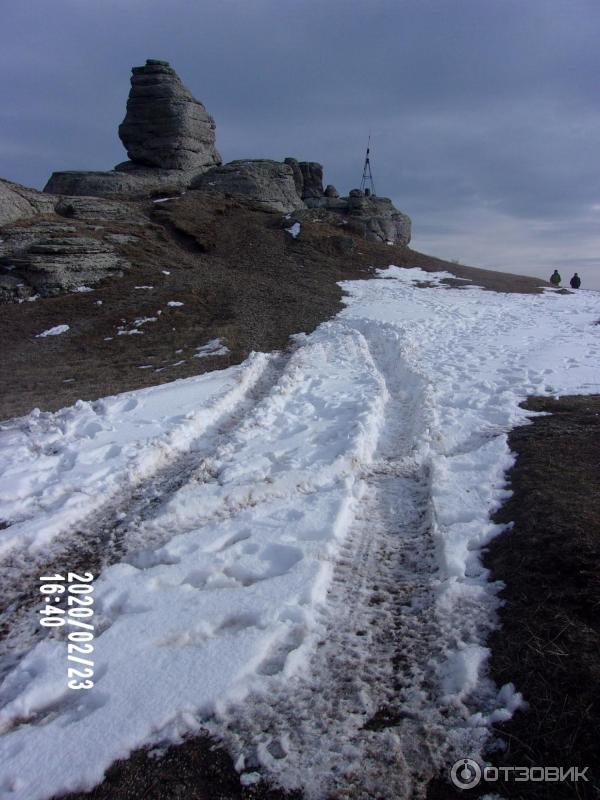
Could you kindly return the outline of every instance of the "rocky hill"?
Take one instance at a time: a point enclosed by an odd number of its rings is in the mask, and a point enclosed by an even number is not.
[[[186,376],[239,361],[250,351],[285,347],[290,334],[310,330],[341,308],[340,279],[371,275],[374,268],[394,264],[452,271],[456,276],[502,291],[535,291],[539,280],[461,267],[410,251],[410,219],[385,198],[370,196],[355,189],[343,198],[332,185],[323,186],[323,166],[309,161],[239,160],[223,165],[215,144],[215,122],[166,62],[152,60],[134,69],[126,116],[118,130],[130,159],[107,172],[54,172],[43,192],[0,180],[0,296],[5,353],[2,362],[3,397],[0,417],[27,412],[34,406],[55,409],[82,397],[89,398]],[[196,349],[217,338],[226,342],[227,354],[196,353]],[[63,325],[61,335],[39,335]]]

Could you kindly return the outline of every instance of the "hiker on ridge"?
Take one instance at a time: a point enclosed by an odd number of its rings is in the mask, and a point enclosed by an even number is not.
[[[556,269],[555,269],[553,273],[550,278],[550,282],[552,285],[556,287],[560,286],[561,280],[562,280],[560,275]]]
[[[571,288],[576,289],[580,288],[581,282],[581,280],[576,271],[575,273],[572,278],[571,277],[570,284]]]

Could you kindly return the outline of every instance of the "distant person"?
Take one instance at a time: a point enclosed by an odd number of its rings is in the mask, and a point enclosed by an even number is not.
[[[575,273],[572,278],[571,277],[570,284],[571,288],[576,289],[580,288],[581,284],[581,280],[576,271]]]
[[[552,285],[556,287],[560,286],[561,280],[562,280],[560,275],[556,269],[555,269],[553,273],[550,278],[550,282]]]

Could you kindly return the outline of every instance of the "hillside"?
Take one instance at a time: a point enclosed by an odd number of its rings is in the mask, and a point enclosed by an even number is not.
[[[598,657],[597,417],[600,297],[596,292],[556,290],[541,280],[451,263],[411,250],[411,218],[364,185],[343,195],[323,181],[323,165],[293,158],[221,161],[213,118],[166,62],[152,59],[133,69],[126,114],[118,130],[129,160],[105,172],[55,171],[42,192],[0,179],[0,331],[4,344],[0,376],[0,558],[4,590],[0,613],[0,791],[13,800],[172,800],[448,800],[487,764],[511,768],[558,764],[590,771],[582,782],[516,784],[487,777],[467,795],[535,800],[595,796]]]
[[[121,218],[108,221],[102,217],[67,220],[75,235],[124,237],[113,246],[132,266],[119,277],[107,277],[90,292],[74,292],[31,302],[3,304],[0,329],[5,346],[0,370],[4,389],[0,403],[0,418],[26,413],[34,407],[52,411],[82,398],[89,399],[176,379],[239,363],[253,350],[268,352],[286,346],[290,334],[308,332],[341,309],[339,280],[369,277],[375,268],[394,264],[449,271],[458,277],[496,291],[535,292],[544,281],[456,265],[412,251],[409,247],[374,243],[339,224],[334,225],[317,210],[301,214],[301,235],[295,239],[285,230],[293,224],[285,215],[256,210],[242,199],[191,192],[166,202],[128,201],[132,220]],[[46,215],[5,225],[4,234],[45,224],[64,224],[65,217]],[[226,356],[194,358],[197,348],[216,338],[223,338],[230,351]],[[36,335],[63,323],[71,326],[67,334],[36,339]],[[134,320],[154,318],[162,311],[156,321],[142,325],[139,334],[119,335],[119,330],[135,330]],[[184,305],[168,307],[173,300]]]

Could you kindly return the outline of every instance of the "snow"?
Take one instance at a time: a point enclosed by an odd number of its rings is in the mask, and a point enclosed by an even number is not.
[[[130,392],[93,402],[78,401],[75,405],[55,413],[35,411],[0,426],[1,479],[0,492],[0,518],[14,523],[0,534],[0,555],[16,548],[27,548],[32,554],[47,546],[57,535],[63,535],[93,511],[98,509],[126,487],[134,485],[177,454],[190,448],[198,436],[245,393],[258,378],[268,360],[267,356],[260,354],[250,357],[244,365],[147,389]]]
[[[184,303],[180,301],[170,301],[166,304],[170,307],[180,307],[184,305]]]
[[[69,330],[70,326],[66,324],[60,324],[62,325],[55,326],[37,335],[36,338],[43,338],[49,336],[53,336],[62,334]]]
[[[231,351],[229,349],[221,338],[216,338],[211,340],[204,345],[196,348],[197,351],[193,357],[198,358],[202,358],[225,355]]]
[[[170,275],[171,274],[170,271],[164,270],[162,270],[162,274],[166,275]]]
[[[148,285],[138,285],[133,287],[135,288],[133,289],[150,290],[154,289],[154,286]]]
[[[148,323],[157,321],[157,317],[141,317],[143,318],[138,318],[134,320],[133,324],[137,327],[139,327]]]
[[[96,579],[95,687],[74,697],[66,686],[64,640],[48,637],[31,649],[1,685],[0,786],[15,800],[41,800],[59,793],[93,788],[113,761],[141,746],[163,743],[206,726],[223,735],[223,723],[230,723],[229,740],[245,785],[257,782],[257,767],[269,768],[290,789],[305,780],[307,797],[319,798],[333,791],[342,751],[345,777],[369,774],[382,791],[402,797],[382,753],[390,751],[409,786],[426,758],[437,765],[480,752],[493,722],[508,718],[522,701],[518,686],[494,687],[486,676],[487,636],[493,627],[498,600],[480,560],[480,550],[500,529],[489,516],[506,499],[505,473],[514,461],[507,444],[507,432],[529,416],[518,404],[530,395],[599,392],[600,297],[598,293],[511,295],[443,287],[443,275],[390,267],[373,280],[344,282],[346,309],[309,335],[297,334],[290,356],[253,355],[240,366],[68,408],[54,414],[33,413],[1,427],[0,517],[14,523],[0,534],[3,551],[52,552],[53,543],[129,485],[138,483],[190,447],[200,447],[209,425],[230,413],[232,421],[193,476],[170,494],[135,532],[138,545]],[[353,570],[369,568],[365,547],[373,547],[373,577],[389,568],[382,554],[397,546],[404,555],[402,579],[394,588],[408,592],[406,604],[394,610],[404,621],[413,683],[404,693],[405,722],[365,742],[364,723],[386,681],[371,680],[369,661],[379,644],[348,629],[350,646],[326,649],[367,607]],[[356,696],[337,680],[334,658],[355,659]],[[320,702],[353,711],[328,720],[324,737]],[[224,344],[217,338],[196,350],[213,356]],[[373,673],[388,676],[390,652]],[[368,759],[371,740],[379,767]],[[248,740],[255,744],[255,758],[248,758]],[[418,281],[433,282],[434,288],[415,288]],[[439,734],[422,743],[432,725]]]
[[[73,292],[78,293],[83,293],[94,292],[93,288],[83,285],[77,287],[73,289]]]
[[[296,222],[289,228],[284,229],[294,238],[297,238],[300,232],[301,228],[300,222]]]

